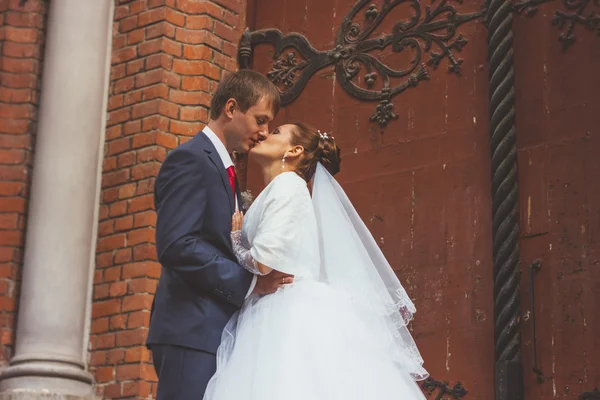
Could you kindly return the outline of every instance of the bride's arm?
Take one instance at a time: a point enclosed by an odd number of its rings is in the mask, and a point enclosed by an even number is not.
[[[241,231],[243,223],[243,214],[237,210],[232,219],[232,231],[231,235],[233,250],[236,257],[240,265],[250,272],[256,275],[265,275],[271,272],[272,268],[254,260],[249,249],[245,248],[242,242],[242,238]]]

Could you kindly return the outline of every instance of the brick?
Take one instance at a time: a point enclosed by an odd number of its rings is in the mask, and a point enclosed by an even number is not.
[[[177,9],[187,14],[207,14],[220,19],[222,15],[223,10],[218,6],[210,2],[196,2],[185,0],[177,0],[176,5]]]
[[[160,114],[165,116],[171,118],[175,119],[178,118],[179,112],[179,106],[170,102],[163,100],[159,100],[159,106],[158,110]]]
[[[116,336],[116,345],[120,347],[133,346],[138,346],[144,344],[147,336],[147,329],[138,329],[136,330],[130,330],[118,332]],[[127,360],[127,353],[130,349],[125,352],[125,362],[141,361],[139,360]]]
[[[127,46],[127,34],[123,34],[119,35],[113,36],[113,41],[112,45],[113,49],[113,53],[116,50],[121,49]]]
[[[94,287],[94,300],[103,299],[108,298],[109,284],[100,284]]]
[[[135,152],[131,150],[131,152],[124,153],[119,155],[117,159],[118,168],[128,167],[133,165],[136,163],[136,159],[137,157]]]
[[[166,22],[160,22],[150,26],[146,28],[146,38],[149,39],[160,37],[175,38],[175,26],[172,25]]]
[[[109,251],[96,255],[96,267],[99,268],[104,268],[112,265],[113,259],[113,253],[112,251]]]
[[[132,60],[136,58],[137,56],[136,48],[134,47],[128,47],[121,49],[112,52],[112,64],[118,64]]]
[[[107,362],[110,364],[115,364],[120,363],[125,360],[124,359],[125,355],[125,351],[122,349],[113,349],[108,352],[107,357]],[[120,328],[118,327],[114,327],[113,325],[113,329],[117,328],[118,329]]]
[[[127,202],[125,201],[120,201],[109,205],[109,216],[111,217],[115,217],[123,215],[127,213]]]
[[[27,74],[15,74],[3,72],[0,75],[0,80],[3,86],[13,88],[37,88],[37,78],[35,75]]]
[[[19,119],[32,119],[35,112],[35,107],[30,104],[22,104],[18,105],[10,104],[3,104],[0,108],[0,118]]]
[[[170,132],[175,134],[189,136],[195,136],[197,132],[201,129],[201,124],[192,122],[187,122],[171,121],[170,128]]]
[[[170,8],[166,8],[166,14],[165,16],[167,21],[174,25],[181,27],[185,26],[186,24],[186,15],[180,12],[174,10]]]
[[[235,59],[225,56],[219,53],[215,53],[214,58],[214,63],[223,69],[229,72],[233,72],[237,70],[237,63]]]
[[[18,214],[0,214],[0,229],[5,230],[17,230],[18,228],[18,222],[19,218]]]
[[[135,133],[137,133],[141,131],[141,120],[133,120],[135,121],[130,121],[126,122],[123,126],[123,134],[127,135],[131,135]]]
[[[118,299],[110,299],[112,300],[100,301],[96,301],[92,306],[92,318],[97,318],[112,315],[119,314],[121,306],[121,301]]]
[[[137,29],[128,33],[127,36],[127,45],[131,46],[140,43],[144,41],[146,32],[144,27],[140,29]]]
[[[142,180],[138,182],[138,186],[136,194],[139,195],[153,193],[154,189],[154,185],[155,179],[153,176],[152,178],[144,180]]]
[[[215,21],[214,32],[216,35],[232,43],[237,43],[239,39],[238,34],[236,30],[218,21]]]
[[[163,38],[161,42],[161,46],[162,51],[163,51],[174,56],[179,57],[182,55],[182,51],[183,45],[172,40],[168,38]]]
[[[138,26],[138,17],[139,16],[136,15],[123,19],[119,22],[119,32],[121,33],[125,33],[133,30],[137,28]]]
[[[224,42],[223,45],[222,53],[232,58],[236,58],[238,49],[237,44],[226,42]]]
[[[0,183],[0,195],[3,196],[11,196],[22,195],[26,186],[23,183],[19,182],[11,182],[5,181]]]
[[[197,30],[207,29],[212,30],[214,25],[214,19],[206,15],[198,15],[196,16],[188,16],[185,24],[186,28],[190,29]]]
[[[173,73],[169,71],[164,71],[163,76],[163,83],[164,83],[170,87],[177,89],[180,87],[181,81],[181,77],[177,74]]]
[[[168,119],[162,116],[157,115],[155,116],[151,116],[146,118],[142,120],[142,131],[145,132],[158,129],[161,130],[168,130]]]
[[[129,249],[121,249],[116,252],[114,259],[115,264],[120,264],[130,262],[132,259],[132,249],[128,248]],[[127,221],[133,217],[129,216],[124,218],[122,219],[126,221]]]
[[[238,14],[242,13],[245,2],[244,2],[240,0],[211,0],[215,3],[222,6],[227,9],[237,14]]]
[[[114,378],[114,369],[111,367],[103,367],[101,368],[97,368],[95,372],[95,377],[97,382],[100,383],[105,383],[113,380]]]
[[[209,80],[205,77],[199,76],[183,76],[181,83],[181,88],[185,91],[203,91],[208,92],[210,89],[210,84]]]
[[[141,90],[137,90],[135,91],[131,91],[125,94],[124,99],[124,105],[128,106],[131,105],[138,103],[142,101],[142,92]]]
[[[101,387],[105,390],[100,394],[96,394],[96,397],[99,398],[110,399],[114,399],[122,397],[122,384],[120,383],[114,383]]]
[[[147,9],[148,5],[146,0],[137,0],[130,3],[129,8],[129,14],[132,15],[138,14],[142,12]]]
[[[123,383],[123,387],[122,396],[126,397],[129,396],[140,396],[144,398],[149,398],[152,393],[152,385],[150,382],[138,381],[129,381]],[[155,394],[152,398],[156,398]]]
[[[228,25],[234,28],[238,27],[240,24],[240,15],[228,11],[224,11],[223,13],[223,17],[222,21]]]
[[[140,364],[130,364],[126,365],[118,365],[116,368],[116,379],[119,381],[124,381],[131,380],[142,379],[142,373]]]
[[[145,178],[158,176],[157,175],[160,168],[160,164],[156,162],[147,162],[149,163],[139,164],[133,167],[131,171],[132,179],[137,180],[143,179]]]
[[[126,65],[124,64],[118,64],[120,65],[112,66],[111,71],[110,78],[111,82],[113,82],[126,76]],[[111,88],[109,91],[110,93],[114,93],[114,89],[115,83],[111,83]]]
[[[103,365],[106,363],[106,352],[102,351],[96,351],[91,354],[90,359],[90,365],[94,367],[96,366]],[[93,324],[95,322],[92,322],[92,326]]]
[[[160,52],[162,48],[162,38],[156,38],[158,39],[148,40],[138,45],[138,54],[141,56],[145,56],[156,53]]]
[[[97,246],[97,252],[101,252],[121,248],[125,246],[125,234],[116,234],[118,235],[107,236],[109,237],[99,238]]]
[[[124,329],[126,328],[127,318],[128,318],[126,314],[120,314],[118,315],[112,316],[110,320],[110,329],[113,330],[119,330]]]
[[[134,183],[130,183],[123,186],[119,187],[118,194],[118,198],[121,199],[126,199],[134,196],[136,191],[136,186],[138,186]],[[135,156],[134,152],[131,153]]]
[[[117,168],[117,161],[116,157],[108,157],[110,158],[105,158],[103,161],[103,170],[104,172],[108,172],[113,170]]]
[[[143,12],[139,15],[138,24],[140,27],[152,24],[160,21],[166,19],[166,11],[164,7],[159,9],[151,10]]]
[[[128,232],[127,236],[128,244],[132,246],[142,243],[154,243],[155,239],[155,229],[152,227],[145,227]]]
[[[120,170],[115,172],[105,173],[103,176],[102,187],[105,188],[114,186],[125,183],[129,178],[130,174],[130,170]]]
[[[110,284],[109,291],[109,296],[112,297],[119,297],[124,296],[127,292],[127,282],[115,282]],[[117,339],[118,341],[118,336]]]
[[[31,59],[23,59],[3,57],[2,70],[5,72],[23,74],[28,73],[33,74],[37,74],[39,65],[38,61]]]
[[[156,136],[157,136],[156,132],[142,132],[144,133],[137,134],[133,136],[132,143],[132,148],[136,149],[137,148],[148,146],[154,144],[156,144]]]
[[[122,5],[115,8],[115,12],[114,21],[118,21],[129,16],[130,16],[129,6],[127,5]]]
[[[129,282],[128,287],[128,293],[132,294],[139,293],[148,293],[153,294],[155,293],[158,281],[154,279],[143,277],[145,278],[141,278],[133,279]]]
[[[136,277],[147,277],[160,278],[161,266],[159,263],[150,261],[144,261],[142,262],[136,262],[129,264],[123,266],[123,279],[128,279]]]
[[[105,349],[114,347],[115,343],[115,337],[114,333],[108,333],[101,335],[97,335],[96,348],[97,349]],[[119,300],[115,299],[113,300],[109,300],[113,302],[119,303]]]
[[[156,85],[144,88],[142,92],[142,96],[144,101],[160,98],[164,99],[168,99],[169,93],[169,89],[167,85],[161,84]]]
[[[190,44],[205,44],[219,50],[223,47],[223,40],[217,36],[206,30],[199,32],[195,30],[191,30],[182,28],[177,28],[175,32],[175,39],[179,42]]]
[[[24,236],[22,231],[16,230],[8,230],[2,232],[2,235],[0,235],[0,245],[5,246],[22,246],[24,242]]]
[[[157,161],[162,162],[166,157],[166,151],[163,147],[156,146],[145,148],[137,151],[137,160],[139,163],[143,163],[151,161]]]
[[[43,28],[43,17],[40,13],[26,12],[19,12],[9,11],[4,14],[5,16],[5,25],[16,27],[33,28]]]
[[[131,145],[131,143],[130,138],[126,137],[125,138],[117,139],[112,141],[108,143],[108,151],[107,155],[113,155],[117,154],[122,153],[130,149]]]
[[[40,47],[35,44],[23,44],[19,43],[5,42],[2,50],[3,56],[17,58],[40,58]]]
[[[115,82],[113,90],[113,93],[116,94],[127,92],[134,88],[134,77],[130,76],[116,81]]]
[[[134,105],[132,109],[132,118],[142,118],[150,115],[155,114],[159,111],[160,100],[152,100],[146,102]]]
[[[213,56],[213,51],[210,47],[202,45],[183,45],[183,56],[187,59],[196,60],[200,59],[207,60],[212,60]]]
[[[108,332],[109,326],[108,322],[108,318],[100,318],[92,321],[91,324],[90,332],[93,334]],[[98,297],[94,296],[95,300]]]
[[[150,294],[136,294],[132,295],[129,295],[123,298],[122,310],[123,312],[128,311],[134,311],[147,309],[149,310],[151,308],[154,296]]]
[[[209,107],[211,99],[210,95],[204,92],[189,92],[177,90],[172,89],[169,95],[169,100],[176,104],[187,105],[194,105],[196,106],[201,105]],[[171,126],[173,125],[171,122]]]
[[[8,150],[0,149],[0,159],[3,165],[13,165],[20,164],[24,163],[26,155],[25,151],[16,149],[12,149]]]
[[[123,106],[124,95],[116,95],[115,96],[111,96],[108,101],[107,108],[110,111],[114,110]]]
[[[28,132],[31,121],[26,119],[6,119],[2,118],[0,121],[0,133],[13,134],[22,134]],[[17,144],[8,145],[0,142],[0,147],[4,147],[15,148]]]
[[[156,259],[156,249],[154,245],[146,243],[138,245],[133,248],[133,257],[134,261],[139,261],[152,260]]]
[[[204,107],[183,107],[180,111],[180,117],[181,121],[192,121],[206,123],[208,120],[208,109]]]
[[[98,229],[98,233],[100,237],[102,237],[110,235],[114,233],[114,221],[104,221],[100,223],[99,224]]]
[[[139,88],[147,86],[161,82],[163,72],[162,68],[153,70],[138,74],[135,78],[135,88]]]
[[[9,26],[4,26],[4,38],[6,41],[20,43],[36,43],[38,39],[38,32],[36,29],[28,28],[24,28]]]
[[[144,59],[138,59],[128,62],[126,65],[126,75],[132,75],[136,74],[144,69]]]
[[[142,310],[138,311],[130,312],[127,324],[127,329],[133,329],[141,327],[149,328],[150,318],[150,312],[146,310]]]

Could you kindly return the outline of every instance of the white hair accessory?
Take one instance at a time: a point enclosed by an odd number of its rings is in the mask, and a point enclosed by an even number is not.
[[[317,132],[319,135],[321,139],[326,140],[324,139],[329,139],[334,140],[334,137],[332,136],[327,136],[329,135],[325,132],[326,133],[321,133],[320,129],[319,131],[318,129]]]

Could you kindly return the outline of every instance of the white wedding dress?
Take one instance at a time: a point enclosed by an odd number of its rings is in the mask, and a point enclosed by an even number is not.
[[[295,282],[266,297],[251,296],[225,328],[217,356],[217,372],[209,383],[204,400],[400,400],[425,399],[415,380],[423,379],[428,375],[421,365],[422,361],[406,327],[407,321],[390,315],[413,315],[412,303],[399,305],[404,311],[384,309],[373,303],[374,294],[353,284],[344,277],[351,275],[359,277],[350,266],[340,279],[335,279],[335,269],[327,270],[327,253],[353,265],[359,262],[353,255],[353,262],[344,259],[355,247],[338,239],[352,229],[342,226],[320,226],[328,223],[321,218],[304,180],[291,171],[277,176],[256,199],[246,214],[242,234],[242,242],[256,261],[283,272],[295,275]],[[334,179],[319,165],[318,174],[323,179]],[[334,214],[324,206],[325,218]],[[336,235],[330,241],[322,235]],[[329,242],[332,248],[325,249]]]

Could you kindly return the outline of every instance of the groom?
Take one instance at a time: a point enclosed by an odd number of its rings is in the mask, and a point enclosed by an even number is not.
[[[156,240],[157,254],[163,268],[156,292],[147,343],[151,350],[158,379],[157,400],[173,400],[202,399],[206,386],[216,369],[216,353],[223,329],[230,318],[241,306],[245,298],[253,293],[262,295],[272,293],[281,285],[291,283],[294,277],[276,272],[263,276],[256,277],[236,264],[230,238],[232,214],[241,202],[240,193],[230,154],[234,151],[244,153],[268,136],[268,125],[278,112],[280,101],[277,89],[264,76],[249,70],[241,70],[225,78],[218,87],[211,102],[210,123],[191,140],[171,151],[162,166],[155,183],[155,203],[157,214]]]

